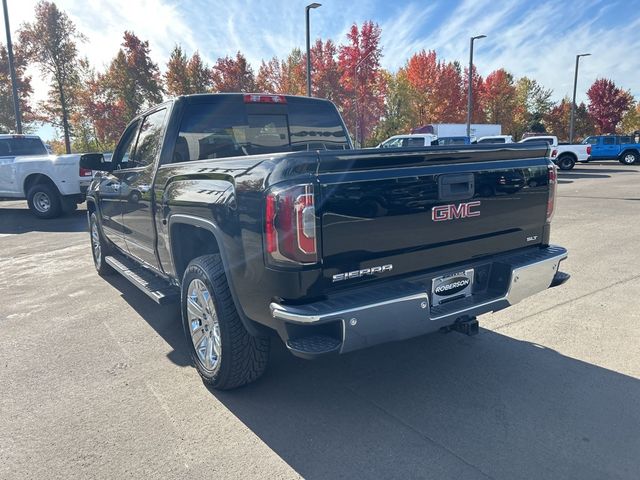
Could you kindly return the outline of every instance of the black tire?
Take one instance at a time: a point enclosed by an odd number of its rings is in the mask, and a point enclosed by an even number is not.
[[[638,161],[638,154],[635,152],[625,152],[620,158],[620,163],[624,164],[625,165],[633,165],[637,163]]]
[[[29,208],[36,217],[44,219],[48,219],[58,217],[62,212],[61,198],[59,193],[55,187],[47,183],[39,183],[30,187],[27,193],[27,200]]]
[[[89,230],[92,255],[95,267],[99,275],[106,276],[114,274],[115,270],[108,264],[104,260],[105,256],[109,255],[112,251],[111,245],[109,244],[108,240],[104,238],[100,226],[98,222],[96,213],[92,212],[89,218]]]
[[[205,383],[218,390],[228,390],[253,382],[265,372],[268,362],[270,342],[268,337],[254,336],[248,333],[239,316],[229,289],[223,264],[219,254],[200,256],[191,261],[185,271],[182,282],[181,299],[183,325],[191,356],[198,372]],[[203,284],[208,292],[207,298],[212,299],[213,312],[210,307],[206,313],[203,308],[201,314],[195,310],[188,312],[188,302],[197,299],[192,295],[197,286]],[[215,365],[207,366],[196,351],[196,342],[203,350],[202,340],[214,344],[214,330],[217,334],[219,353],[215,352]],[[201,334],[199,343],[194,339],[197,335],[198,330]],[[214,346],[206,353],[213,353]],[[213,318],[217,325],[211,323]],[[205,354],[200,349],[200,355]],[[208,322],[210,327],[206,328]],[[208,336],[209,340],[203,338]]]
[[[562,155],[564,156],[559,157],[557,161],[557,164],[561,171],[562,170],[569,170],[573,169],[575,165],[575,161],[571,156],[567,155]]]

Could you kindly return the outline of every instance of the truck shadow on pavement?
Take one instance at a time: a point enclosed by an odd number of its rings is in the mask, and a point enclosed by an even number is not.
[[[279,342],[274,342],[270,367],[265,377],[256,383],[236,391],[211,393],[300,475],[308,479],[341,478],[636,478],[640,468],[640,410],[640,381],[563,355],[553,350],[483,329],[477,337],[470,338],[455,334],[435,334],[399,343],[385,345],[347,355],[311,362],[292,357]]]
[[[140,291],[121,275],[116,274],[109,276],[103,277],[109,284],[120,292],[123,298],[167,343],[173,349],[168,355],[169,360],[180,367],[191,366],[191,360],[189,355],[180,317],[180,309],[178,305],[166,305],[162,306],[157,304]]]
[[[0,234],[19,234],[31,232],[49,232],[53,233],[68,232],[77,232],[88,231],[87,222],[86,210],[82,209],[60,217],[52,219],[40,219],[36,217],[26,208],[6,207],[0,201]]]
[[[468,337],[455,333],[435,334],[311,362],[292,356],[278,339],[273,338],[270,365],[264,377],[253,384],[231,392],[209,391],[234,415],[301,476],[308,479],[343,478],[555,478],[636,478],[640,467],[640,383],[637,379],[562,355],[556,351],[482,328],[478,337]],[[158,306],[118,275],[106,278],[146,322],[172,347],[169,359],[180,367],[191,366],[178,307]]]

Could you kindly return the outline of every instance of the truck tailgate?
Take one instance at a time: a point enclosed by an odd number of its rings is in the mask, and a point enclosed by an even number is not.
[[[399,149],[389,152],[360,150],[341,154],[320,153],[318,171],[323,273],[325,286],[334,287],[413,273],[469,260],[474,258],[544,243],[549,190],[547,150],[539,145],[491,146],[448,147],[423,149]],[[386,267],[380,274],[355,274],[344,283],[340,274],[373,268]]]

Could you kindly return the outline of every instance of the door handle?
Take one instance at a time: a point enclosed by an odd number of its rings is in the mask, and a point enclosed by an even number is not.
[[[459,174],[443,175],[439,177],[438,184],[438,192],[439,200],[462,200],[472,198],[475,193],[475,189],[474,174],[471,173],[467,174]]]

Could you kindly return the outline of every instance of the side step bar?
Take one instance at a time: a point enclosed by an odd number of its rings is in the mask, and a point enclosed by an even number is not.
[[[180,302],[180,293],[178,288],[170,284],[146,268],[137,264],[123,255],[114,255],[104,257],[105,262],[112,267],[134,285],[157,303],[161,305],[176,303]]]

